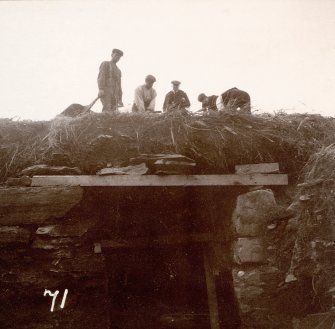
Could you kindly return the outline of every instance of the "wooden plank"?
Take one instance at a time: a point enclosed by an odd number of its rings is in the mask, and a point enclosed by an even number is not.
[[[100,241],[101,249],[128,249],[145,248],[149,248],[157,246],[172,245],[182,244],[197,243],[206,243],[210,241],[217,241],[224,242],[223,238],[215,237],[209,233],[199,233],[195,234],[187,234],[167,235],[161,236],[154,238],[149,237],[147,238],[137,238],[125,240],[104,240]]]
[[[216,290],[215,280],[210,264],[208,252],[207,250],[204,250],[203,255],[204,266],[205,272],[207,291],[208,302],[210,317],[210,321],[211,329],[220,329],[219,316],[218,304]]]
[[[256,164],[236,165],[235,168],[235,173],[238,174],[242,174],[261,173],[266,174],[275,173],[279,173],[279,164],[277,163],[261,163],[260,164]]]
[[[104,176],[95,176],[97,175],[87,176],[83,175],[77,176],[34,176],[32,180],[32,186],[84,186],[82,187],[97,186],[123,187],[130,186],[146,186],[150,187],[157,186],[231,186],[245,185],[247,186],[262,185],[288,185],[288,177],[284,174],[247,174],[245,175],[168,175],[164,176],[152,175],[126,175]]]

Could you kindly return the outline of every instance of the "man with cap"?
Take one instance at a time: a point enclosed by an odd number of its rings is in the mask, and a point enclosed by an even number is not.
[[[231,110],[236,111],[238,110],[243,113],[251,114],[250,95],[246,92],[235,87],[226,91],[219,96],[214,95],[210,96],[206,96],[205,94],[200,94],[198,97],[198,101],[202,103],[203,110],[211,110],[218,111]]]
[[[181,82],[177,81],[178,80],[173,80],[172,82],[171,80],[172,88],[173,88],[170,92],[166,94],[165,100],[163,106],[163,110],[164,112],[168,112],[176,110],[184,110],[189,107],[190,107],[190,102],[186,93],[183,91],[179,89]]]
[[[123,55],[122,51],[118,49],[113,49],[111,56],[111,61],[106,61],[102,62],[99,69],[98,82],[99,92],[98,96],[100,97],[103,107],[102,112],[111,112],[117,110],[117,108],[123,106],[122,99],[121,76],[121,70],[117,67],[117,63]]]
[[[140,86],[135,90],[135,94],[134,101],[132,109],[133,112],[142,112],[140,113],[149,112],[154,112],[155,108],[155,103],[157,94],[155,88],[154,90],[153,85],[156,81],[156,79],[153,75],[148,75],[145,79],[145,84]]]

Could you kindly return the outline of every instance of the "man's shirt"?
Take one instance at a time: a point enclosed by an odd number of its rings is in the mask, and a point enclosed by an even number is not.
[[[141,112],[150,111],[154,111],[155,109],[155,102],[157,94],[154,88],[150,88],[150,89],[146,88],[146,85],[143,85],[136,88],[135,92],[134,103],[136,106],[138,111]]]

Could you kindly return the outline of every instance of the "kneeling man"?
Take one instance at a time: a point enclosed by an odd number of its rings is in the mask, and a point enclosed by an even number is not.
[[[155,102],[157,94],[154,88],[153,89],[153,85],[156,81],[156,79],[153,75],[148,75],[145,79],[145,84],[140,86],[135,90],[135,94],[134,101],[132,109],[133,112],[142,112],[140,113],[149,112],[154,112],[155,108]]]

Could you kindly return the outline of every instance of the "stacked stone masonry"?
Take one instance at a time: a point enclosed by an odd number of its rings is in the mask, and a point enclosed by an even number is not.
[[[84,191],[78,187],[26,188],[14,188],[0,189],[0,263],[0,329],[14,329],[88,328],[97,329],[109,327],[107,288],[107,282],[104,269],[104,257],[100,254],[94,254],[91,241],[87,240],[85,234],[95,223],[65,217],[65,215],[80,202]],[[51,312],[52,297],[42,295],[46,289],[53,293],[58,290],[59,294],[55,302],[54,312]],[[62,310],[60,306],[65,288],[70,291],[66,300],[66,307]]]
[[[276,291],[279,284],[282,280],[283,275],[280,270],[271,263],[268,257],[271,249],[271,242],[266,237],[268,228],[278,210],[278,206],[272,191],[265,189],[261,189],[242,194],[237,197],[235,210],[232,215],[233,234],[235,235],[235,239],[232,245],[233,275],[235,293],[239,304],[242,328],[249,329],[261,329],[290,328],[290,322],[280,314],[276,300]]]
[[[0,189],[0,287],[1,291],[0,298],[1,308],[0,327],[4,329],[10,328],[21,329],[77,328],[110,329],[110,318],[107,271],[105,257],[99,248],[94,249],[94,243],[100,238],[94,235],[95,230],[103,225],[97,217],[71,216],[86,211],[76,208],[84,206],[82,202],[84,191],[79,187],[14,187]],[[271,244],[265,236],[274,215],[278,209],[272,190],[261,189],[240,194],[237,198],[231,221],[234,240],[231,245],[232,273],[235,293],[238,304],[243,329],[263,329],[290,328],[290,322],[281,315],[276,302],[276,288],[283,278],[283,273],[268,260]],[[59,290],[59,296],[55,306],[54,312],[50,312],[51,297],[42,296],[45,289],[52,291]],[[64,309],[60,308],[61,297],[66,288],[70,291]]]

